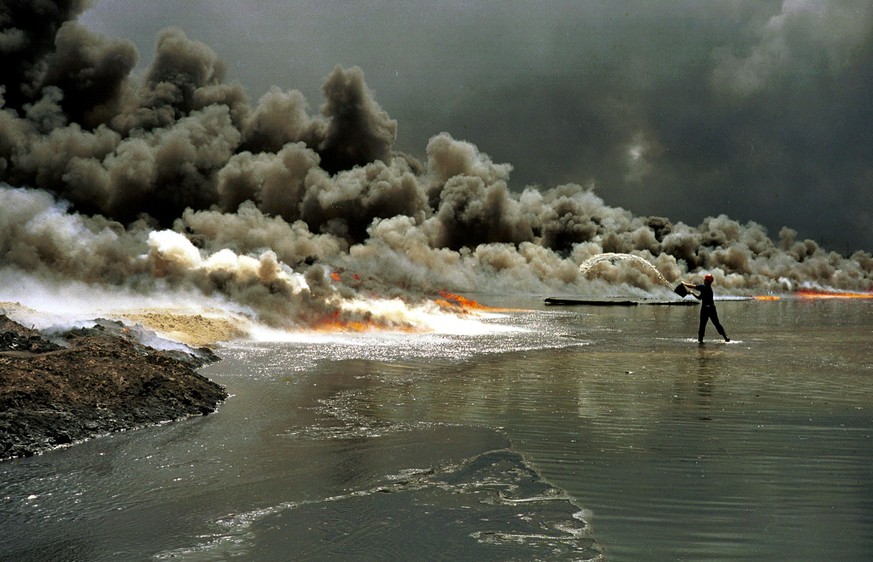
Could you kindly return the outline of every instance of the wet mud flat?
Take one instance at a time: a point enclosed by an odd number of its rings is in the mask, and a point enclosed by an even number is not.
[[[138,342],[140,333],[118,322],[99,320],[92,327],[74,329],[56,333],[42,332],[27,328],[0,313],[0,460],[32,455],[96,436],[213,412],[227,394],[224,388],[197,373],[196,369],[219,358],[206,348],[192,349],[188,352],[176,350],[158,350]]]

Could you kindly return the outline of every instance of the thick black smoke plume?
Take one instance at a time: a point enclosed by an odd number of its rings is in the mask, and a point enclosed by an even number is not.
[[[784,227],[775,241],[757,223],[740,224],[725,216],[711,217],[696,228],[661,217],[640,217],[605,204],[589,187],[569,184],[547,189],[508,190],[511,165],[495,163],[475,146],[440,132],[428,142],[425,160],[392,151],[398,124],[377,104],[360,68],[336,68],[325,80],[321,111],[314,115],[300,92],[273,88],[254,104],[240,85],[224,83],[225,66],[208,46],[188,38],[181,29],[167,28],[158,36],[153,61],[141,78],[132,74],[138,55],[130,42],[98,36],[75,22],[85,2],[12,2],[6,2],[0,13],[0,58],[3,62],[0,131],[0,273],[5,280],[16,276],[151,291],[178,287],[228,297],[268,323],[285,327],[361,317],[390,325],[395,321],[354,304],[363,295],[413,300],[441,290],[524,293],[598,293],[621,290],[638,293],[667,292],[669,284],[690,273],[713,272],[722,288],[741,294],[790,291],[801,286],[856,290],[873,290],[873,258],[862,251],[848,258],[829,252]],[[631,260],[602,261],[595,268],[585,261],[605,252],[631,254],[652,264],[661,275],[648,274]]]

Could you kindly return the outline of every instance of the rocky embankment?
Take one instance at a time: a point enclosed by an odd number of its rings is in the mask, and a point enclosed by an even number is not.
[[[31,455],[91,437],[181,418],[211,413],[227,395],[222,387],[197,373],[197,368],[218,358],[207,349],[162,351],[141,344],[136,332],[118,322],[100,320],[92,327],[55,333],[40,332],[27,328],[0,314],[0,460]]]

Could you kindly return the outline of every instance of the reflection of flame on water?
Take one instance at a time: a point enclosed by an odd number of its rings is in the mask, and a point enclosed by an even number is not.
[[[829,291],[809,289],[802,289],[795,292],[795,294],[798,298],[807,299],[873,299],[873,292],[847,292]]]

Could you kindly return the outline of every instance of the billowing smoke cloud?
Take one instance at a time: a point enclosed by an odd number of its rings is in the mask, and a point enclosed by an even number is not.
[[[538,294],[669,293],[669,285],[690,274],[713,272],[722,288],[740,294],[789,291],[804,285],[855,290],[873,290],[873,258],[862,251],[848,258],[826,250],[785,227],[774,241],[763,227],[718,215],[694,227],[662,217],[641,217],[605,203],[590,187],[570,184],[515,193],[508,188],[512,166],[495,162],[472,144],[440,132],[429,141],[424,161],[392,150],[398,126],[376,102],[359,68],[337,68],[326,78],[322,111],[314,116],[301,92],[272,89],[253,105],[239,84],[224,84],[224,66],[212,50],[172,27],[158,35],[153,62],[139,80],[130,73],[138,56],[130,43],[98,37],[73,21],[82,4],[55,9],[53,18],[36,19],[33,4],[0,13],[4,27],[0,48],[19,63],[4,77],[0,134],[0,269],[9,274],[150,292],[181,288],[231,299],[271,326],[315,326],[331,322],[365,322],[401,327],[404,322],[360,308],[361,298],[400,299],[408,303],[429,301],[439,290]],[[603,253],[630,254],[631,259],[587,261]],[[745,62],[725,60],[725,68],[739,73]],[[655,268],[639,267],[642,259]]]

